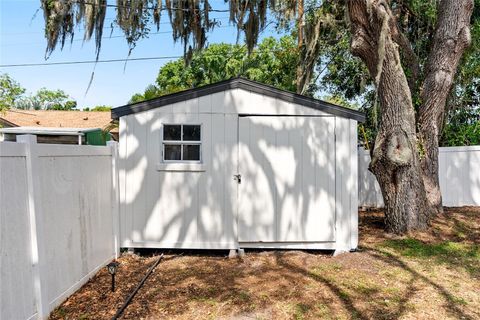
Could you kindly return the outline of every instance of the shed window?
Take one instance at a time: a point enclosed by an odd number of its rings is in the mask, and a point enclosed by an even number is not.
[[[180,162],[185,161],[200,162],[201,158],[201,125],[189,125],[183,124],[181,125],[164,125],[163,130],[163,161],[175,161]]]

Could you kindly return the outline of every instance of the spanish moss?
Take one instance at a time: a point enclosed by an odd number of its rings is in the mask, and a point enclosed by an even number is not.
[[[283,28],[292,22],[297,24],[304,23],[303,17],[298,17],[297,1],[291,0],[225,0],[228,4],[228,9],[212,8],[208,0],[65,0],[41,0],[45,21],[45,35],[47,40],[46,57],[48,58],[57,47],[63,48],[67,39],[73,40],[75,33],[83,24],[84,30],[83,40],[88,42],[94,35],[97,61],[101,50],[103,29],[108,8],[114,10],[116,14],[112,26],[112,33],[115,28],[119,28],[123,33],[129,47],[129,57],[136,44],[142,39],[148,37],[152,27],[159,31],[162,13],[166,13],[172,29],[172,37],[174,42],[179,42],[183,45],[185,62],[188,64],[193,53],[207,46],[207,35],[220,23],[210,16],[210,12],[229,12],[230,23],[237,27],[237,42],[242,34],[249,53],[255,48],[260,34],[267,26],[267,17],[270,12],[279,22],[276,28]],[[318,45],[319,29],[322,24],[314,13],[312,23],[301,30],[303,42],[299,46],[303,52],[303,57],[309,61],[299,80],[308,84],[313,70],[315,58],[319,50]],[[310,4],[317,6],[329,1],[311,0]]]

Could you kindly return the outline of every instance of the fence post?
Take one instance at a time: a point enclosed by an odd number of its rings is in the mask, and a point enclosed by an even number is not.
[[[114,245],[115,259],[118,259],[120,252],[120,245],[119,222],[119,183],[118,160],[118,143],[114,141],[108,141],[107,144],[111,149],[112,179],[112,203],[111,207],[112,211],[112,219],[113,227]]]
[[[41,202],[40,196],[36,191],[40,190],[39,174],[37,148],[37,137],[33,135],[19,135],[16,140],[20,143],[26,144],[26,169],[28,197],[28,204],[30,228],[31,240],[31,254],[34,285],[34,294],[36,303],[38,319],[46,319],[49,314],[49,303],[47,293],[47,283],[46,279],[47,273],[45,258],[45,243],[43,233]]]

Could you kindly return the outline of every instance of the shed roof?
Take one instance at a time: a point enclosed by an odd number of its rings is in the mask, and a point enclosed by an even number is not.
[[[111,112],[112,119],[117,119],[126,115],[138,113],[168,105],[178,102],[203,96],[231,89],[239,88],[267,96],[329,113],[337,116],[356,120],[362,122],[366,121],[364,113],[327,102],[276,88],[272,86],[242,78],[233,78],[231,79],[215,83],[204,86],[183,91],[136,103],[113,108]]]
[[[102,128],[73,128],[57,127],[59,128],[53,127],[11,127],[9,128],[0,128],[0,133],[19,134],[28,134],[51,135],[83,135],[86,133],[96,131],[100,131]]]
[[[111,117],[109,112],[89,111],[70,111],[48,110],[31,110],[11,109],[0,115],[0,122],[6,124],[6,126],[20,127],[52,127],[63,128],[67,127],[74,128],[103,128],[107,126],[111,123]],[[112,131],[118,131],[118,129],[113,129]]]

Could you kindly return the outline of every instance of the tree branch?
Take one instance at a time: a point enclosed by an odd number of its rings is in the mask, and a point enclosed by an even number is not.
[[[421,129],[429,131],[428,127],[433,125],[436,130],[435,134],[440,134],[441,125],[444,119],[446,100],[452,86],[459,62],[465,50],[470,44],[471,40],[470,31],[470,20],[473,9],[473,0],[442,0],[438,11],[439,15],[435,33],[433,40],[433,45],[427,61],[426,74],[422,87],[421,95],[423,103],[419,113],[419,125]]]
[[[439,6],[437,22],[431,51],[426,64],[425,77],[420,94],[423,104],[419,109],[418,118],[418,124],[419,138],[425,150],[425,154],[422,160],[423,179],[430,207],[435,208],[437,212],[442,212],[442,202],[438,174],[438,147],[446,112],[446,102],[454,80],[460,60],[465,50],[470,44],[470,20],[473,10],[473,0],[442,0]]]
[[[411,71],[411,74],[407,74],[408,81],[411,92],[415,90],[415,86],[419,76],[420,68],[419,59],[412,48],[410,41],[407,38],[398,28],[391,28],[396,31],[392,35],[392,39],[398,44],[404,56],[405,63],[407,68]]]

